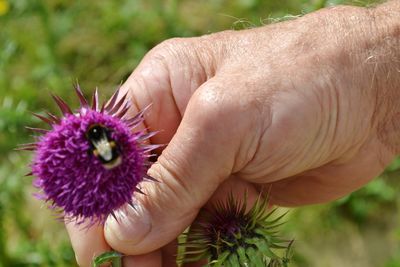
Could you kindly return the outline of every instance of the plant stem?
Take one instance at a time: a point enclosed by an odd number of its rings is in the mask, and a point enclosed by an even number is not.
[[[119,258],[114,258],[112,261],[112,267],[122,267],[122,257],[117,257]]]

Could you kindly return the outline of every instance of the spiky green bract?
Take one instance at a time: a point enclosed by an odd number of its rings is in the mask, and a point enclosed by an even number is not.
[[[244,201],[238,200],[231,194],[226,201],[220,201],[210,210],[202,210],[199,215],[197,220],[191,227],[185,237],[186,241],[180,244],[185,250],[178,259],[178,263],[192,262],[202,260],[207,260],[209,265],[216,267],[220,266],[229,267],[284,267],[288,266],[289,258],[289,252],[292,242],[281,238],[279,234],[278,228],[283,224],[282,219],[287,213],[275,216],[277,208],[267,212],[268,204],[268,199],[260,196],[253,206],[247,212],[247,195],[244,196]]]

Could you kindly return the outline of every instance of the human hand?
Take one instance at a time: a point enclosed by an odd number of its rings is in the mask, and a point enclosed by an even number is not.
[[[80,266],[89,266],[94,255],[111,248],[131,256],[125,258],[125,266],[174,266],[174,240],[195,218],[200,208],[232,190],[240,194],[246,189],[255,196],[265,187],[270,188],[270,197],[273,204],[291,206],[325,202],[338,198],[358,188],[380,173],[392,159],[399,148],[397,138],[398,128],[394,118],[398,108],[394,102],[399,88],[399,52],[392,42],[399,42],[399,25],[392,30],[390,15],[383,6],[377,9],[342,7],[322,10],[295,20],[238,32],[230,31],[194,38],[168,40],[150,51],[122,87],[131,97],[133,114],[152,103],[152,109],[144,121],[149,130],[163,130],[152,139],[152,143],[169,143],[148,173],[161,183],[143,183],[144,196],[135,195],[139,206],[137,210],[127,209],[123,220],[116,222],[111,216],[103,227],[93,227],[86,231],[71,224],[66,225]],[[399,3],[391,2],[398,10]]]

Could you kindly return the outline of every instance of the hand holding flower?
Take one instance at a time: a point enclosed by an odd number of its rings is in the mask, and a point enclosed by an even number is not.
[[[251,200],[264,188],[272,185],[270,195],[273,204],[292,206],[331,201],[345,195],[362,186],[381,172],[399,150],[398,142],[399,130],[395,115],[400,107],[397,103],[400,85],[399,70],[399,29],[398,18],[400,10],[398,0],[375,8],[338,7],[319,11],[295,20],[237,32],[228,31],[195,38],[167,40],[149,52],[121,89],[133,103],[129,112],[135,113],[152,103],[152,110],[145,119],[143,127],[163,131],[151,139],[152,144],[168,144],[148,173],[161,183],[143,183],[144,196],[137,195],[138,209],[125,211],[124,220],[118,222],[112,217],[108,218],[104,227],[93,227],[84,233],[72,224],[67,225],[79,264],[88,267],[93,256],[111,248],[132,256],[125,259],[125,266],[174,266],[174,240],[195,218],[200,208],[222,198],[231,190],[241,196],[246,189]]]

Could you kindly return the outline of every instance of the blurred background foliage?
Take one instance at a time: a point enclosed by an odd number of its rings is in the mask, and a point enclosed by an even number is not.
[[[50,92],[58,94],[71,102],[75,101],[71,88],[77,78],[88,93],[97,85],[104,95],[110,95],[120,82],[125,80],[146,52],[164,39],[179,36],[194,36],[229,29],[239,29],[258,26],[272,22],[287,15],[299,15],[327,6],[345,3],[340,0],[323,1],[289,0],[221,0],[207,1],[185,0],[124,0],[118,1],[18,0],[12,1],[0,0],[0,266],[74,266],[74,256],[63,227],[41,203],[32,197],[31,179],[23,176],[28,170],[29,155],[11,150],[18,144],[32,140],[32,136],[24,129],[25,125],[38,126],[39,122],[30,116],[29,111],[41,112],[46,109],[57,112],[49,96]],[[400,202],[398,191],[400,161],[397,160],[379,177],[360,190],[331,204],[298,208],[292,211],[285,227],[286,233],[296,239],[293,266],[303,267],[314,266],[368,267],[372,266],[400,267],[400,226],[397,213]],[[372,4],[365,1],[354,1],[349,3],[359,5]]]

